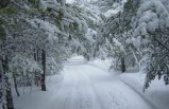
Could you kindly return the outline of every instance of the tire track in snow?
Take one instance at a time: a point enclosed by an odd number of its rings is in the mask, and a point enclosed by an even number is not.
[[[114,79],[119,80],[119,82],[125,86],[127,86],[125,87],[129,89],[134,92],[135,92],[136,96],[137,94],[139,98],[140,96],[140,99],[152,109],[158,109],[149,101],[145,100],[145,99],[144,95],[141,95],[127,85],[122,82],[124,81],[121,81],[118,77],[119,76],[115,75],[116,77],[114,77],[108,73],[107,74],[109,75],[113,77],[112,79]],[[102,91],[98,89],[97,91],[97,89],[92,83],[93,90],[94,90],[97,97],[99,101],[99,102],[103,108],[104,109],[110,109],[110,107],[105,106],[107,107],[103,106],[106,104],[102,103],[105,101],[103,99],[102,101],[102,96],[98,95],[102,93],[98,92],[98,91]],[[99,73],[102,75],[102,74],[103,73],[105,73],[106,75],[106,72],[103,70],[102,69],[103,72]],[[95,66],[90,66],[96,69],[99,69]],[[116,87],[109,86],[113,88],[112,89]],[[112,94],[108,95],[112,97]],[[110,93],[112,90],[109,90],[110,92],[107,92]],[[111,103],[116,104],[115,102],[117,101]],[[105,94],[107,97],[107,93],[106,93]],[[88,77],[90,77],[89,74]],[[113,104],[108,104],[111,105]],[[101,70],[100,68],[99,70]],[[90,71],[89,73],[91,73]],[[103,76],[105,75],[103,74],[103,75]]]
[[[68,77],[65,79],[65,83],[63,84],[65,89],[66,90],[61,90],[67,92],[67,94],[64,101],[62,102],[64,102],[63,106],[64,107],[59,109],[77,109],[75,107],[71,108],[69,107],[73,104],[71,103],[72,95],[73,91],[74,93],[74,89],[77,89],[77,81],[75,81],[76,79],[76,75],[74,74],[64,74]],[[69,91],[67,87],[66,88],[67,84],[70,88]],[[81,103],[81,100],[79,100],[77,104],[79,104],[80,101]],[[76,96],[79,94],[78,92]],[[66,80],[67,78],[67,82]],[[79,105],[75,105],[77,106]]]
[[[91,82],[89,78],[89,75],[87,78],[87,74],[82,73],[85,78],[85,79],[88,83],[91,88],[92,88],[94,96],[98,99],[95,100],[97,100],[101,108],[102,109],[109,109],[105,107],[102,101],[100,96],[99,95],[99,94],[94,86]]]
[[[139,91],[132,86],[126,82],[119,78],[118,79],[129,88],[139,95],[144,101],[147,105],[148,105],[153,109],[159,109],[149,100]],[[104,70],[95,65],[91,64],[88,65],[92,65],[90,66],[97,68],[105,72]]]
[[[51,92],[53,93],[53,95],[49,101],[51,105],[51,106],[48,107],[52,107],[47,109],[70,109],[66,107],[70,105],[69,103],[71,103],[67,101],[70,100],[70,94],[74,87],[70,87],[72,86],[76,86],[74,85],[75,83],[74,79],[67,79],[69,78],[69,74],[65,74],[64,72],[64,77],[62,81],[61,83],[60,81],[60,87],[58,87],[54,90],[56,91]],[[73,76],[70,77],[74,78]]]
[[[98,105],[100,105],[96,102],[97,100],[95,96],[95,92],[94,94],[93,90],[90,85],[87,79],[81,72],[82,69],[77,68],[79,67],[76,68],[76,66],[73,68],[77,69],[76,71],[78,72],[76,76],[78,77],[76,77],[77,81],[75,81],[79,84],[78,85],[77,89],[80,95],[79,94],[80,100],[78,100],[82,103],[78,104],[79,105],[77,109],[100,109]]]
[[[74,85],[73,89],[71,90],[70,97],[70,102],[69,100],[70,105],[69,108],[66,109],[79,109],[79,108],[81,104],[82,100],[79,89],[79,81],[75,74],[73,74],[74,78],[70,78],[73,79],[74,83],[73,85]]]
[[[111,87],[111,83],[113,86],[113,81],[103,81],[100,82],[100,77],[104,76],[105,77],[111,76],[111,74],[109,74],[102,70],[102,72],[97,72],[97,70],[95,69],[101,70],[94,66],[93,66],[85,64],[77,66],[75,65],[68,67],[67,71],[65,73],[65,77],[62,84],[62,87],[59,88],[56,95],[53,100],[57,100],[52,102],[54,103],[55,109],[112,109],[114,105],[114,109],[121,109],[120,107],[115,105],[120,105],[122,104],[119,104],[116,98],[119,96],[115,95],[114,96],[113,88],[117,88],[115,87]],[[128,89],[135,93],[141,100],[142,101],[146,103],[144,104],[153,108],[151,109],[158,109],[151,106],[150,106],[149,102],[148,102],[139,94],[130,87],[129,86],[125,84],[118,78],[111,78],[111,77],[107,79],[118,79],[120,83]],[[108,86],[104,86],[105,89],[100,88],[98,84],[99,81],[102,85],[103,84],[109,84]],[[93,80],[92,81],[93,77],[98,75],[98,78]],[[123,107],[122,109],[126,109],[128,107]],[[108,99],[108,103],[107,101],[106,99]],[[127,97],[126,95],[124,98]],[[94,70],[94,73],[93,71],[91,70]],[[88,67],[90,66],[91,68]]]
[[[89,90],[91,90],[87,87],[86,86],[86,82],[84,76],[80,74],[82,76],[79,76],[79,83],[78,81],[79,85],[78,83],[79,88],[78,86],[79,90],[77,91],[79,91],[81,98],[81,103],[79,108],[77,109],[91,109],[92,105],[92,102],[90,98],[92,95],[89,94]]]

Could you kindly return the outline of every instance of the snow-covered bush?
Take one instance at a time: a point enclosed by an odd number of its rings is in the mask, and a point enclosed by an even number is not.
[[[11,77],[14,75],[15,75],[18,80],[19,78],[18,82],[18,85],[21,86],[28,86],[32,85],[36,74],[35,72],[39,73],[39,76],[42,72],[42,70],[35,60],[31,59],[21,55],[16,55],[16,56],[12,58],[13,59],[9,62],[9,66],[11,74],[12,74]]]

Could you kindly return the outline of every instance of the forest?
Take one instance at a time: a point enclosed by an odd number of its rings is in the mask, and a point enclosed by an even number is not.
[[[169,109],[168,99],[169,79],[169,0],[0,0],[0,109],[76,109]],[[30,103],[25,103],[30,101],[39,103],[40,108]],[[53,95],[53,100],[47,103],[43,103],[48,101]],[[127,102],[123,104],[126,98]],[[55,92],[58,96],[54,96]],[[136,104],[131,104],[136,101]]]

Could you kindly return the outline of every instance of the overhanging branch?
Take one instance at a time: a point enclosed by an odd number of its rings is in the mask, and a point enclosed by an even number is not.
[[[168,51],[169,51],[169,48],[166,46],[160,41],[155,37],[152,38],[157,42]]]

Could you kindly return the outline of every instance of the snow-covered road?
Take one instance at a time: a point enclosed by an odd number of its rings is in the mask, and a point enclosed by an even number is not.
[[[93,65],[86,63],[83,58],[75,57],[77,58],[73,58],[65,65],[64,72],[64,78],[62,82],[58,84],[60,84],[60,86],[55,93],[50,100],[50,109],[151,109],[151,106],[145,102],[146,101],[132,89],[122,82],[114,75],[107,73],[103,70],[100,69]]]
[[[48,91],[44,92],[39,90],[39,89],[34,88],[29,91],[28,89],[25,89],[25,93],[22,96],[18,98],[19,97],[14,96],[15,100],[15,104],[17,108],[18,109],[157,109],[149,102],[138,92],[120,79],[118,74],[109,73],[108,74],[106,65],[101,62],[103,61],[95,61],[87,62],[81,57],[76,57],[78,56],[71,58],[65,65],[64,69],[61,75],[58,75],[52,76],[47,79],[47,83]]]

